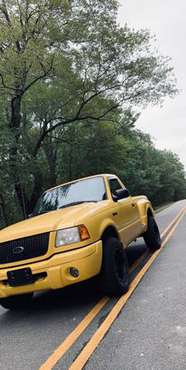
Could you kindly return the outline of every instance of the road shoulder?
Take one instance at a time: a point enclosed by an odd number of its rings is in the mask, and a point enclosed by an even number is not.
[[[173,370],[178,369],[183,370],[186,366],[186,315],[185,311],[186,301],[186,271],[185,267],[186,253],[185,243],[186,237],[186,217],[183,218],[172,238],[165,247],[146,275],[138,288],[127,304],[126,308],[115,322],[104,340],[86,366],[87,369],[102,369],[106,368],[111,369],[133,369]]]

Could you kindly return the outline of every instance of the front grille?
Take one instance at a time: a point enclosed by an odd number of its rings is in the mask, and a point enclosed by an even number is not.
[[[5,242],[4,243],[0,243],[0,264],[2,264],[14,262],[33,258],[41,256],[46,254],[48,250],[49,238],[49,233],[45,233],[41,234],[32,236]]]

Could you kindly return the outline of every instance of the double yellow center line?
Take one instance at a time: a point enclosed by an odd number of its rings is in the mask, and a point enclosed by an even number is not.
[[[164,231],[161,236],[163,240],[162,244],[161,249],[155,252],[148,260],[144,266],[136,276],[131,283],[129,291],[119,299],[109,313],[106,318],[90,339],[78,356],[68,369],[71,370],[79,370],[83,368],[92,354],[95,350],[101,341],[124,306],[138,285],[141,280],[152,264],[161,252],[161,251],[173,234],[177,226],[185,214],[186,212],[186,207],[179,212],[179,213],[173,221],[169,225]],[[108,303],[109,299],[108,297],[103,297],[84,318],[76,327],[67,337],[62,343],[51,355],[47,360],[40,368],[40,370],[51,370],[56,364],[72,346],[91,323],[107,303]],[[132,270],[134,269],[132,265]]]

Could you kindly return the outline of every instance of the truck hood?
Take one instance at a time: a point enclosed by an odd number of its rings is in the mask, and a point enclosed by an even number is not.
[[[103,201],[104,202],[92,203],[86,203],[50,212],[37,216],[28,219],[17,223],[5,228],[0,231],[0,243],[29,236],[52,231],[58,230],[63,228],[75,226],[83,223],[85,218],[93,216],[95,213],[99,212],[106,207],[107,202]]]

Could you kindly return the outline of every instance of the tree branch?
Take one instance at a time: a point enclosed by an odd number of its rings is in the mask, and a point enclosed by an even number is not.
[[[11,25],[11,22],[9,14],[7,9],[6,2],[5,0],[2,0],[2,6],[0,6],[0,10],[1,10],[8,24]]]
[[[88,114],[84,116],[78,116],[78,112],[75,117],[65,120],[62,119],[62,120],[53,126],[52,126],[48,129],[44,129],[41,134],[36,144],[33,155],[34,157],[37,155],[38,151],[40,148],[42,143],[47,135],[53,131],[61,126],[63,126],[63,127],[74,122],[79,121],[83,121],[91,119],[91,120],[95,121],[99,121],[103,119],[105,117],[112,111],[113,111],[119,107],[119,103],[116,104],[112,106],[103,113],[98,116],[93,116],[89,114]],[[45,124],[45,128],[46,128],[49,122],[48,121],[46,126]],[[59,120],[62,117],[58,117]]]
[[[40,80],[41,80],[46,77],[47,77],[47,76],[52,69],[53,67],[54,59],[53,57],[49,68],[46,70],[42,62],[40,62],[41,67],[42,65],[43,73],[38,76],[29,83],[22,91],[21,95],[24,95],[34,84]]]
[[[5,84],[4,78],[1,72],[0,71],[0,76],[3,88],[11,90],[16,91],[16,88],[14,88]]]

